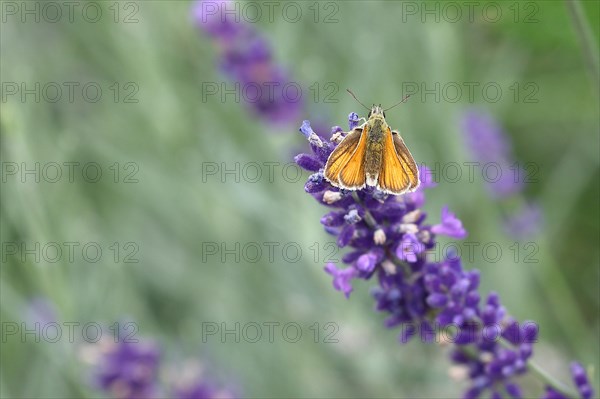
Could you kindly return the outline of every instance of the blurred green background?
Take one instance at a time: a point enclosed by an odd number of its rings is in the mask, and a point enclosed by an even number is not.
[[[216,48],[191,22],[189,1],[143,1],[135,2],[100,2],[105,17],[93,24],[75,14],[74,23],[25,20],[7,14],[4,1],[1,35],[1,82],[5,83],[96,82],[104,89],[100,102],[85,102],[76,88],[74,101],[22,101],[19,95],[3,97],[0,121],[2,165],[75,162],[100,164],[103,174],[97,183],[86,182],[77,168],[73,183],[64,176],[56,183],[8,175],[1,188],[1,321],[21,323],[32,298],[45,297],[55,308],[58,321],[108,324],[131,319],[139,325],[138,337],[154,338],[162,345],[166,363],[177,364],[190,357],[209,363],[215,375],[237,382],[247,397],[459,397],[464,387],[450,378],[443,348],[414,342],[403,347],[397,343],[397,331],[385,329],[368,292],[375,282],[357,282],[349,301],[331,287],[331,279],[322,269],[334,239],[324,233],[318,219],[327,211],[303,191],[303,179],[284,178],[285,165],[308,146],[297,130],[302,119],[345,127],[348,112],[361,110],[344,89],[350,86],[363,102],[389,105],[400,99],[407,81],[432,86],[437,82],[497,82],[504,92],[498,102],[487,101],[478,88],[472,101],[464,94],[458,102],[415,97],[387,114],[388,123],[401,130],[416,160],[428,164],[471,161],[459,126],[464,110],[474,106],[492,113],[506,129],[518,161],[539,164],[539,181],[526,187],[525,196],[542,204],[545,220],[543,231],[531,240],[538,246],[537,263],[515,262],[510,248],[516,240],[503,234],[499,205],[488,196],[482,179],[442,182],[426,196],[431,223],[439,221],[439,210],[445,203],[463,220],[471,241],[499,243],[504,252],[499,262],[486,262],[479,252],[465,265],[481,269],[483,292],[498,290],[506,307],[520,320],[533,319],[541,325],[536,357],[551,372],[567,381],[567,362],[574,358],[595,366],[594,383],[598,387],[599,281],[599,90],[585,64],[581,43],[563,1],[499,2],[503,15],[494,23],[481,16],[486,2],[478,2],[472,22],[464,15],[458,22],[406,14],[406,1],[297,2],[304,16],[293,24],[276,11],[272,22],[265,17],[252,25],[269,37],[277,59],[303,88],[306,110],[296,123],[276,128],[253,117],[236,101],[203,100],[202,82],[228,82],[216,66]],[[89,369],[80,365],[81,334],[75,342],[50,343],[2,336],[0,379],[2,397],[99,397],[99,393],[89,386]],[[273,344],[264,338],[256,343],[202,336],[203,323],[296,323],[300,324],[303,336],[297,343],[286,342],[277,328]],[[36,244],[80,242],[73,263],[64,256],[56,263],[8,255],[6,243]],[[203,175],[202,168],[212,162],[232,168],[237,164],[276,162],[272,182],[264,176],[257,182]],[[256,242],[264,249],[258,262],[206,255],[206,242],[232,247]],[[582,2],[586,18],[598,43],[599,2]],[[340,89],[330,104],[308,88],[330,82]],[[97,242],[104,252],[98,262],[89,262],[81,257],[81,245]],[[303,250],[297,262],[287,261],[280,250],[289,242]],[[336,323],[338,344],[323,342],[327,322]],[[525,83],[536,84],[535,103],[524,102]],[[539,384],[529,377],[524,382],[529,392],[538,392]],[[263,243],[279,242],[271,261]],[[123,102],[135,83],[137,104]],[[333,3],[337,22],[323,23]],[[133,9],[138,23],[121,23]],[[136,263],[125,263],[125,256],[135,250]],[[320,337],[315,344],[313,324],[319,323]],[[518,99],[510,88],[516,81],[520,86]],[[322,12],[314,22],[314,3]],[[124,182],[130,172],[138,182]],[[115,102],[115,81],[121,93]],[[122,12],[114,23],[115,7]]]

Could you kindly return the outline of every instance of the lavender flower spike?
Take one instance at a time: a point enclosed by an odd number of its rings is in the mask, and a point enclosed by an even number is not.
[[[148,399],[156,397],[158,393],[157,380],[160,357],[159,347],[155,343],[148,341],[135,343],[123,342],[116,343],[107,340],[97,344],[101,354],[98,359],[95,370],[96,385],[102,390],[108,393],[111,397],[119,399]]]
[[[300,94],[290,90],[283,90],[290,81],[289,73],[281,66],[274,61],[270,44],[266,37],[252,25],[242,20],[236,12],[236,2],[228,0],[196,0],[193,4],[191,13],[194,24],[214,42],[219,52],[219,65],[222,72],[235,82],[238,94],[243,93],[242,97],[250,111],[259,118],[270,124],[278,125],[297,122],[304,107]]]
[[[463,129],[468,147],[476,160],[484,166],[490,166],[489,173],[493,170],[495,175],[486,177],[486,181],[491,182],[487,185],[490,192],[495,198],[504,198],[521,191],[523,184],[523,180],[515,177],[524,176],[524,173],[517,173],[510,167],[514,163],[510,149],[511,147],[506,136],[498,124],[489,114],[474,110],[470,110],[465,115],[463,119]]]
[[[511,146],[508,138],[498,123],[491,115],[477,110],[469,110],[464,116],[462,125],[466,143],[474,159],[479,162],[482,172],[486,172],[485,180],[488,182],[487,187],[492,197],[497,200],[501,200],[522,194],[526,182],[531,182],[523,166],[514,160],[511,151]],[[540,207],[536,204],[528,203],[518,210],[507,215],[504,222],[506,232],[513,237],[520,240],[537,234],[541,228],[543,222]]]
[[[161,355],[159,346],[154,341],[137,339],[130,342],[125,339],[116,342],[108,338],[103,338],[98,342],[83,348],[81,352],[82,358],[93,365],[94,385],[108,397],[116,399],[155,399],[167,397],[178,399],[207,399],[211,398],[232,399],[241,395],[231,387],[220,387],[209,378],[201,373],[200,363],[193,361],[186,361],[184,365],[177,370],[164,372],[161,368]],[[159,374],[167,376],[161,379],[168,384],[159,384]]]
[[[591,399],[594,393],[589,380],[584,368],[581,364],[576,362],[572,362],[570,366],[572,376],[576,386],[583,399]]]
[[[453,255],[439,262],[430,260],[427,253],[436,246],[436,236],[441,234],[456,238],[465,238],[467,233],[460,219],[445,206],[441,210],[441,223],[430,225],[426,223],[426,214],[421,208],[425,201],[424,190],[435,186],[427,169],[422,166],[421,171],[424,182],[417,191],[400,196],[387,195],[371,187],[356,191],[343,190],[333,186],[323,178],[323,168],[337,141],[318,140],[324,144],[318,147],[309,123],[305,121],[300,130],[311,143],[312,154],[302,154],[296,157],[297,163],[313,173],[305,185],[305,191],[331,210],[320,220],[327,232],[337,237],[338,246],[351,248],[341,259],[347,266],[340,270],[333,262],[325,265],[325,271],[333,277],[333,287],[349,298],[353,279],[371,280],[374,276],[379,285],[373,290],[376,310],[388,314],[384,323],[387,328],[400,327],[399,340],[402,344],[419,335],[424,342],[431,342],[435,336],[435,327],[444,328],[452,326],[458,331],[454,336],[446,339],[451,344],[450,359],[456,372],[470,381],[463,397],[475,399],[485,395],[501,399],[505,393],[514,398],[524,397],[516,378],[527,373],[532,366],[533,346],[537,341],[538,327],[534,322],[528,321],[521,323],[509,316],[496,293],[489,293],[483,301],[479,288],[480,274],[478,270],[464,270],[460,257]],[[575,383],[582,397],[586,399],[593,394],[587,377],[580,366],[574,365],[572,369]],[[569,389],[561,390],[554,385],[546,391],[546,397],[573,397]],[[349,116],[349,127],[358,122],[358,115],[352,112]],[[331,133],[340,134],[335,127]]]

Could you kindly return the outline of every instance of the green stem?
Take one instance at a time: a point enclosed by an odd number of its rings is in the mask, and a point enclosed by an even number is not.
[[[378,227],[377,223],[372,215],[369,210],[366,209],[362,201],[359,197],[357,191],[353,191],[352,196],[356,203],[364,207],[365,215],[364,219],[368,226],[374,230],[376,230]]]
[[[527,364],[533,373],[537,375],[539,379],[540,379],[546,383],[554,389],[560,392],[566,396],[570,398],[580,398],[579,394],[573,389],[550,375],[535,362],[533,360],[529,360]]]
[[[406,278],[405,282],[408,284],[412,285],[416,280],[419,276],[419,274],[413,272],[408,265],[404,262],[403,262],[394,255],[393,255],[389,257],[391,257],[392,262],[403,270],[404,276]]]
[[[589,25],[585,17],[581,4],[579,0],[566,0],[566,6],[568,10],[577,35],[581,43],[582,49],[587,67],[592,79],[595,83],[595,94],[598,95],[598,89],[600,86],[600,65],[597,45],[595,41]]]

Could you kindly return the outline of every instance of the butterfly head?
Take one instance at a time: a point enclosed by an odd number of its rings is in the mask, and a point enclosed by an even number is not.
[[[378,105],[373,105],[367,117],[368,119],[372,118],[385,119],[385,113],[381,105],[382,104]]]

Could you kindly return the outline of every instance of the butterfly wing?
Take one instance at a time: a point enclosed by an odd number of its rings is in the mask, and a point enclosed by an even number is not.
[[[326,164],[324,174],[327,180],[328,180],[335,186],[340,186],[339,176],[344,168],[352,158],[360,144],[364,147],[363,130],[362,128],[357,128],[346,135],[330,155]]]
[[[418,187],[419,183],[418,170],[412,156],[399,134],[393,132],[388,128],[385,134],[381,170],[378,179],[378,188],[382,191],[397,195],[410,191],[414,191]]]
[[[392,135],[396,152],[400,158],[405,170],[408,174],[409,179],[411,184],[409,190],[410,191],[414,191],[418,188],[420,184],[419,171],[414,159],[399,133],[396,131],[392,131]]]
[[[343,167],[339,175],[339,182],[341,187],[346,189],[355,190],[364,188],[366,183],[365,164],[365,157],[367,146],[367,137],[369,133],[369,126],[368,124],[363,127],[360,139],[353,153],[346,164]]]

